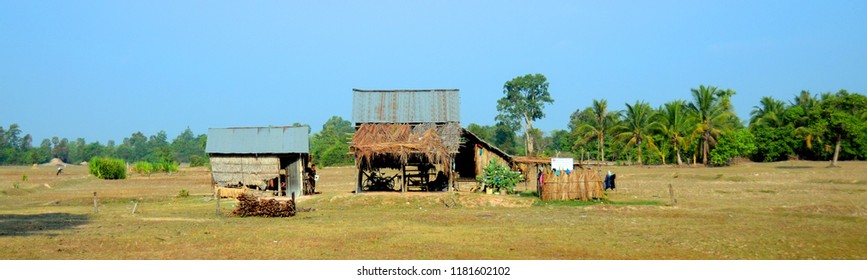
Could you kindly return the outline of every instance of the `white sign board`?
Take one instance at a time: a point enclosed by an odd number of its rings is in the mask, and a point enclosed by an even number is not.
[[[551,163],[552,169],[561,170],[565,171],[569,169],[570,173],[573,168],[574,164],[574,162],[573,158],[551,158]]]

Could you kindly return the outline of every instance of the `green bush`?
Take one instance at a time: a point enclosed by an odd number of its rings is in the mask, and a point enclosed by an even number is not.
[[[514,193],[514,189],[517,183],[523,179],[522,173],[518,172],[512,171],[494,160],[491,160],[484,170],[482,175],[477,176],[477,180],[484,183],[485,189],[490,188],[496,192],[500,192],[504,191],[508,193]]]
[[[162,161],[164,162],[154,163],[154,167],[155,171],[167,172],[168,173],[173,173],[178,171],[178,164],[177,162],[169,161]]]
[[[148,174],[152,173],[154,171],[154,167],[151,163],[144,161],[139,161],[134,163],[134,168],[137,173],[145,175]]]
[[[194,155],[190,157],[190,167],[197,167],[204,166],[208,163],[208,159],[206,157],[202,157],[197,155]]]
[[[177,197],[181,198],[188,197],[189,197],[189,191],[185,189],[181,189],[178,194]]]
[[[106,157],[93,157],[88,165],[90,173],[98,178],[103,179],[126,179],[126,163],[121,159],[112,158]]]

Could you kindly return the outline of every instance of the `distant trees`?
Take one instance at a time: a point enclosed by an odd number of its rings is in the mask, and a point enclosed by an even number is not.
[[[156,163],[163,162],[190,162],[194,158],[198,158],[199,162],[208,159],[204,151],[207,137],[205,133],[195,136],[189,128],[176,137],[172,142],[168,142],[166,131],[161,131],[149,137],[140,132],[136,132],[123,140],[122,144],[116,146],[114,141],[108,141],[107,146],[97,142],[88,142],[83,138],[77,138],[73,141],[55,136],[50,138],[43,139],[37,147],[33,147],[33,139],[29,134],[19,137],[22,132],[17,124],[11,124],[8,130],[0,126],[0,165],[24,165],[46,163],[52,158],[58,158],[65,162],[72,163],[78,163],[91,160],[93,158],[112,157],[121,159],[128,162],[147,161]]]
[[[597,160],[602,161],[606,160],[604,142],[606,137],[610,132],[612,128],[616,126],[619,121],[620,113],[616,111],[610,113],[606,99],[598,100],[594,99],[591,107],[586,108],[582,111],[576,111],[570,118],[569,126],[577,139],[578,143],[573,143],[576,145],[587,143],[590,139],[595,139],[597,146]]]
[[[311,149],[311,153],[313,157],[313,163],[322,166],[349,165],[354,164],[354,158],[349,153],[349,145],[355,130],[351,122],[338,116],[333,116],[323,124],[322,130],[314,134],[310,137]]]
[[[627,108],[624,113],[624,118],[620,125],[613,129],[617,132],[615,138],[626,143],[625,147],[629,147],[636,146],[638,153],[638,164],[642,166],[642,147],[644,144],[653,149],[657,149],[651,136],[652,134],[651,130],[654,125],[653,120],[654,113],[649,103],[642,101],[636,101],[634,105],[625,104]]]
[[[534,140],[531,133],[533,129],[533,122],[545,116],[543,110],[546,103],[553,103],[553,99],[548,91],[549,84],[546,77],[541,74],[529,74],[514,78],[504,84],[503,91],[506,96],[498,100],[497,105],[497,109],[499,113],[495,118],[497,122],[503,124],[513,131],[517,131],[519,127],[523,127],[526,151],[527,155],[535,155]]]

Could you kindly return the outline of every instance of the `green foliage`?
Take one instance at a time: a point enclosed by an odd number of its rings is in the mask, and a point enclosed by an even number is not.
[[[354,132],[354,128],[350,122],[338,116],[332,116],[322,127],[321,131],[311,136],[311,153],[313,157],[313,163],[322,166],[329,166],[350,165],[354,163],[354,159],[349,153],[349,143]]]
[[[126,179],[126,166],[125,162],[121,159],[112,158],[106,157],[95,157],[91,159],[88,165],[90,173],[98,178],[103,179]]]
[[[171,161],[160,161],[162,162],[155,163],[153,164],[154,168],[154,171],[157,171],[169,173],[173,173],[178,172],[179,168],[178,170],[179,165],[177,162]]]
[[[142,161],[138,161],[134,163],[134,168],[137,174],[147,175],[150,174],[154,172],[154,166],[150,162]]]
[[[189,159],[190,163],[190,167],[197,167],[204,166],[209,163],[209,159],[206,157],[201,156],[197,155],[191,155]]]
[[[28,177],[25,173],[23,176],[22,174],[22,182],[24,182],[28,181]]]
[[[522,174],[519,172],[512,171],[500,164],[495,160],[491,160],[488,165],[484,169],[483,174],[476,177],[476,180],[484,184],[486,190],[489,188],[496,192],[500,192],[504,191],[509,194],[514,193],[514,189],[518,182],[520,182],[523,178]]]
[[[498,100],[497,105],[497,109],[499,113],[496,117],[497,122],[503,124],[513,132],[517,131],[523,124],[525,139],[525,145],[528,154],[534,154],[534,144],[532,136],[530,133],[533,127],[532,122],[545,116],[543,110],[546,103],[553,103],[554,101],[548,90],[549,84],[546,77],[541,74],[529,74],[517,77],[505,83],[503,87],[503,91],[506,96]]]
[[[738,157],[748,157],[755,153],[757,149],[754,136],[746,129],[741,129],[735,132],[731,132],[723,133],[718,139],[718,144],[711,152],[711,165],[718,166],[729,165],[732,159]]]

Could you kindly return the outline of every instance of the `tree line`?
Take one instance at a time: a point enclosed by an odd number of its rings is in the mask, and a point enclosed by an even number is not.
[[[498,113],[494,125],[469,124],[466,129],[509,154],[572,158],[631,164],[698,164],[716,166],[727,165],[735,158],[745,158],[755,161],[775,161],[797,159],[830,161],[835,167],[838,160],[862,160],[867,158],[867,96],[843,90],[816,95],[804,90],[789,100],[778,100],[767,96],[760,99],[759,105],[753,107],[746,125],[736,115],[730,99],[736,94],[735,90],[702,85],[689,91],[690,98],[671,101],[656,107],[642,100],[624,104],[625,110],[611,110],[606,99],[594,99],[591,106],[577,109],[570,117],[565,129],[555,129],[548,135],[531,125],[534,121],[544,117],[544,106],[555,101],[550,94],[546,77],[540,74],[527,74],[506,82],[503,87],[504,96],[496,102]],[[43,140],[39,146],[34,146],[30,134],[24,135],[16,123],[5,129],[0,125],[0,165],[44,163],[57,157],[66,162],[77,163],[101,156],[120,158],[128,162],[147,161],[206,162],[205,149],[207,134],[196,135],[188,128],[169,143],[164,130],[148,137],[137,131],[118,144],[111,140],[104,145],[98,142],[87,143],[82,137],[72,141],[55,137]],[[351,122],[334,115],[323,124],[320,131],[310,135],[310,151],[314,163],[321,166],[352,165],[355,159],[349,154],[349,146],[355,129]],[[310,126],[295,122],[296,126]]]
[[[736,115],[731,99],[737,91],[704,85],[690,89],[691,99],[671,101],[655,108],[648,103],[640,100],[625,104],[625,110],[610,110],[606,99],[594,99],[591,106],[577,110],[572,114],[566,130],[554,130],[547,137],[539,130],[532,127],[532,122],[544,116],[542,112],[545,104],[554,103],[548,91],[548,82],[542,74],[519,76],[503,85],[504,96],[496,102],[499,113],[493,126],[470,124],[467,129],[510,154],[569,157],[642,164],[699,164],[717,166],[729,164],[734,158],[747,158],[754,161],[776,161],[795,159],[831,161],[831,166],[836,166],[838,160],[862,160],[867,158],[867,96],[843,90],[816,95],[806,91],[801,92],[788,101],[765,97],[752,109],[747,126]],[[518,132],[524,132],[520,138]]]
[[[53,158],[57,158],[66,163],[76,164],[90,160],[95,157],[108,157],[122,159],[129,163],[141,161],[154,162],[186,162],[194,165],[206,163],[205,147],[208,135],[204,134],[195,135],[189,127],[170,142],[165,131],[160,131],[153,135],[147,136],[140,132],[133,133],[119,144],[112,140],[103,145],[98,141],[88,143],[84,138],[78,138],[72,141],[66,138],[53,137],[45,139],[37,146],[33,146],[33,137],[29,134],[22,135],[23,131],[18,125],[13,123],[6,128],[0,127],[0,165],[21,165],[40,164],[48,162]]]

